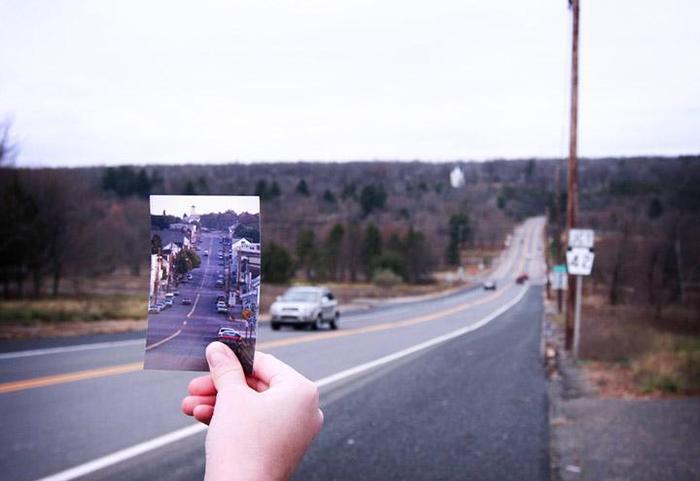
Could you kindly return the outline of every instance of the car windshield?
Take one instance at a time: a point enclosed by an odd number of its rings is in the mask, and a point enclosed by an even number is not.
[[[307,291],[291,291],[286,293],[285,293],[282,299],[288,302],[314,302],[318,300],[319,296],[319,292]]]

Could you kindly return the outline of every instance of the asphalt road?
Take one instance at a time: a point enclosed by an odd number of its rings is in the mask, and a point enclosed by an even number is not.
[[[547,452],[545,387],[538,360],[542,297],[540,287],[515,285],[514,277],[527,270],[535,283],[543,278],[541,219],[531,219],[517,231],[494,276],[498,283],[496,292],[475,290],[342,318],[339,331],[272,331],[261,325],[258,334],[258,348],[274,354],[320,384],[326,425],[298,471],[297,479],[546,479]],[[203,430],[179,413],[179,404],[192,373],[141,370],[144,341],[107,337],[90,339],[91,345],[41,346],[49,351],[6,353],[0,355],[0,418],[4,450],[0,450],[0,466],[5,480],[31,480],[57,474],[59,479],[115,479],[200,479],[203,471]]]
[[[216,311],[217,296],[223,295],[227,298],[224,288],[215,286],[220,274],[224,275],[224,261],[219,259],[219,254],[222,250],[222,244],[218,241],[224,234],[220,232],[203,232],[199,249],[202,265],[191,272],[193,279],[179,286],[180,295],[175,298],[174,305],[157,314],[150,314],[146,347],[145,367],[159,369],[206,370],[207,366],[204,357],[204,349],[207,344],[218,339],[217,335],[220,327],[235,327],[240,333],[245,333],[245,324],[228,321],[228,316]],[[191,298],[192,305],[182,305],[182,298]],[[209,255],[204,257],[204,251],[208,251]]]

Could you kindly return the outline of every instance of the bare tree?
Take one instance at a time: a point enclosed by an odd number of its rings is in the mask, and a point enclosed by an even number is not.
[[[0,123],[0,168],[13,165],[16,157],[17,149],[16,145],[11,143],[10,136],[10,128],[11,124],[8,120]]]

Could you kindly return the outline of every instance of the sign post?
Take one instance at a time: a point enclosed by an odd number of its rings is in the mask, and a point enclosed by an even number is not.
[[[595,256],[593,248],[595,235],[593,229],[570,229],[568,237],[569,243],[566,255],[568,274],[576,276],[575,308],[573,349],[574,359],[578,359],[578,354],[580,335],[582,284],[581,277],[590,275],[592,270]]]

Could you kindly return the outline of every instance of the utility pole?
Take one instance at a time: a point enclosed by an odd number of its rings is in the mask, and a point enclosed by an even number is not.
[[[570,128],[570,139],[568,165],[567,215],[567,242],[569,230],[576,227],[576,219],[578,211],[578,174],[577,141],[578,85],[578,57],[580,0],[569,0],[569,6],[572,12],[572,48],[571,81]],[[571,350],[573,346],[574,332],[574,317],[576,293],[574,288],[576,280],[573,275],[569,275],[568,284],[566,310],[565,343],[566,350]]]

